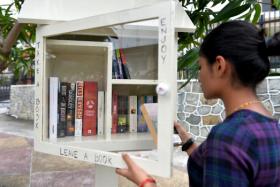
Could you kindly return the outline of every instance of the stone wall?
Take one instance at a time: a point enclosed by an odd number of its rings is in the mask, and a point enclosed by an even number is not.
[[[34,119],[34,105],[35,89],[34,85],[13,85],[11,86],[10,101],[10,105],[9,114],[21,119],[32,120]]]
[[[203,95],[198,80],[193,80],[187,85],[185,87],[178,91],[178,105],[177,118],[181,123],[193,136],[198,142],[202,142],[207,136],[213,126],[218,123],[222,121],[225,117],[224,106],[222,101],[218,99],[214,100],[206,100]],[[279,120],[280,116],[280,77],[268,77],[258,86],[257,90],[257,94],[259,98],[267,109],[272,112],[274,118]]]

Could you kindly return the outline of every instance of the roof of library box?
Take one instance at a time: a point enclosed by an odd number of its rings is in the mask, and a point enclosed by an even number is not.
[[[127,10],[141,8],[154,5],[160,3],[171,1],[176,1],[175,20],[175,32],[194,32],[195,27],[182,6],[175,0],[121,0],[123,1],[107,0],[105,4],[103,1],[95,0],[85,0],[81,1],[71,0],[25,0],[21,10],[18,17],[19,22],[23,23],[46,24],[52,24],[57,22],[61,22],[81,19],[91,17],[107,14],[115,12],[119,12]],[[154,27],[158,28],[158,22],[154,20],[149,20],[147,21],[142,21],[135,23],[127,24],[130,25],[139,25],[149,27]]]

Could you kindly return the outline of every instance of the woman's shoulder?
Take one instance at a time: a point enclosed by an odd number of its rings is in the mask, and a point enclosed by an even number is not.
[[[228,117],[222,122],[218,124],[212,128],[208,137],[210,139],[214,139],[217,141],[221,140],[222,141],[226,140],[233,141],[238,141],[246,139],[253,139],[257,138],[261,134],[267,134],[264,132],[269,131],[275,131],[275,133],[280,135],[280,127],[277,121],[278,120],[273,119],[269,117],[253,111],[245,109],[243,109],[234,113]],[[260,133],[261,131],[265,133]]]

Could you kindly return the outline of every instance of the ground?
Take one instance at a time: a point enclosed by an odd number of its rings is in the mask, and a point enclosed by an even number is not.
[[[63,186],[72,187],[93,187],[95,180],[95,168],[94,164],[91,164],[66,158],[40,153],[33,150],[33,122],[31,121],[20,120],[2,113],[0,116],[0,151],[1,149],[0,158],[0,187],[65,187]],[[174,153],[176,158],[180,158],[175,163],[173,178],[169,179],[165,179],[156,177],[159,186],[166,187],[175,187],[188,186],[188,177],[183,166],[186,159],[182,153]],[[124,178],[119,177],[119,187],[126,187],[135,186]]]

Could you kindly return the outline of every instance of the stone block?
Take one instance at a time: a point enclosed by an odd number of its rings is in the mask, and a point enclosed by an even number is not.
[[[179,92],[191,92],[192,84],[192,82],[189,82],[189,83],[180,89]],[[178,88],[182,87],[180,86],[184,84],[182,83],[178,83]]]
[[[206,127],[201,127],[200,130],[200,136],[206,138],[208,136],[209,132],[208,128]]]
[[[275,90],[280,91],[280,86],[279,82],[280,80],[278,79],[268,79],[269,85],[269,87],[270,91]]]
[[[193,113],[196,109],[196,107],[191,105],[186,105],[184,108],[184,112],[189,113]]]
[[[202,117],[203,125],[215,125],[221,122],[222,121],[219,116],[214,115],[210,115],[208,116],[204,116]]]
[[[216,104],[213,108],[212,106],[212,110],[211,113],[214,114],[220,114],[224,111],[224,107],[222,105],[218,104]]]
[[[202,93],[202,90],[199,82],[197,81],[193,81],[192,86],[192,92],[197,93]]]
[[[177,118],[182,121],[184,121],[186,118],[186,114],[184,113],[177,113]]]
[[[190,133],[191,133],[196,136],[199,136],[199,127],[197,126],[192,126],[191,124],[190,129]]]
[[[206,115],[210,113],[211,109],[211,107],[206,105],[205,105],[198,107],[198,109],[197,110],[199,115]]]
[[[273,106],[270,101],[271,100],[267,100],[263,102],[264,107],[268,110],[268,111],[273,112]]]
[[[280,105],[280,94],[276,94],[278,95],[271,95],[272,106],[273,105]]]
[[[259,94],[267,93],[268,89],[267,91],[267,80],[266,79],[264,80],[258,85],[257,84],[256,92]]]
[[[35,90],[35,86],[33,85],[13,85],[11,86],[10,101],[10,107],[9,114],[16,116],[20,119],[33,120],[34,118],[34,110]]]
[[[177,113],[182,113],[184,110],[184,105],[183,104],[179,104],[178,106],[177,104]]]
[[[197,125],[201,123],[201,117],[193,114],[190,115],[190,116],[186,118],[186,121],[192,125]]]
[[[186,93],[182,92],[183,93],[178,93],[178,103],[179,105],[184,103],[185,99]]]
[[[199,95],[200,94],[194,93],[187,93],[186,96],[185,102],[188,104],[197,106],[198,105]]]
[[[260,94],[258,95],[257,95],[259,100],[261,101],[265,101],[265,100],[269,99],[269,95],[267,94]]]
[[[204,99],[206,98],[202,95],[204,94],[201,94],[200,101],[202,104],[203,105],[208,105],[213,106],[219,101],[216,99],[210,99],[212,100]]]

